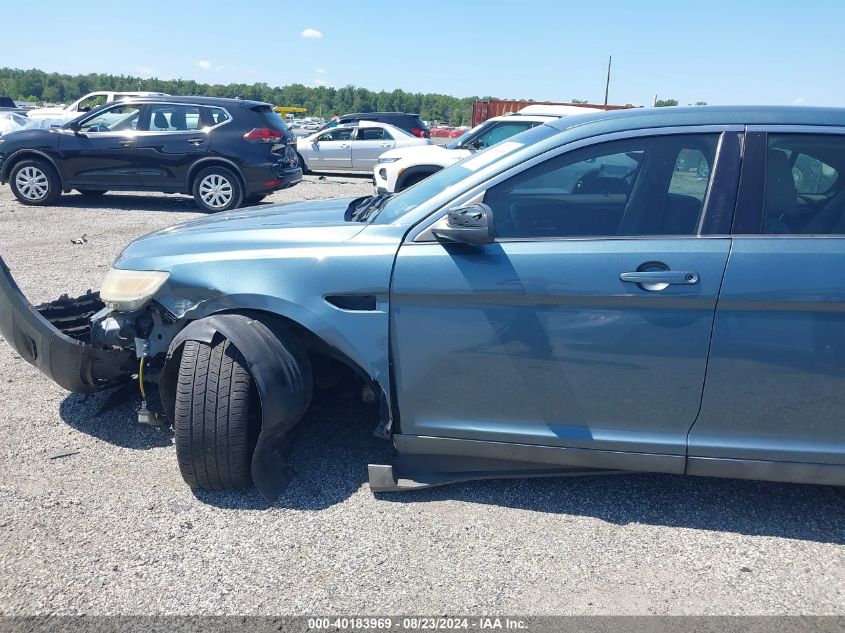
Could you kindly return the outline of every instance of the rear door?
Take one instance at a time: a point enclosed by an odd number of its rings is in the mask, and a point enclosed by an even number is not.
[[[159,188],[164,190],[185,188],[188,169],[193,162],[208,152],[209,138],[207,132],[208,125],[203,120],[200,106],[188,104],[152,103],[148,107],[144,117],[142,127],[136,139],[136,148],[139,159],[139,173],[141,184],[146,187]]]
[[[352,169],[352,136],[355,128],[348,128],[337,128],[324,132],[306,147],[308,165],[313,170],[329,170]]]
[[[731,254],[725,275],[715,321],[706,388],[699,418],[689,433],[690,472],[799,480],[807,473],[816,472],[811,479],[819,482],[819,469],[806,471],[799,463],[845,465],[845,220],[845,129],[782,128],[749,128]]]
[[[381,154],[395,147],[395,140],[390,132],[384,127],[359,127],[352,141],[352,168],[356,170],[372,170]]]
[[[64,173],[64,183],[70,188],[79,187],[97,189],[108,189],[114,187],[130,188],[140,184],[138,173],[139,159],[135,145],[142,113],[142,106],[138,104],[118,104],[101,111],[82,121],[79,133],[62,134],[58,145],[62,156],[61,167]]]
[[[404,243],[398,253],[391,289],[391,342],[403,434],[627,452],[668,458],[670,472],[683,472],[687,433],[700,406],[715,306],[730,247],[730,238],[715,227],[733,210],[740,139],[738,131],[692,128],[683,133],[637,132],[589,144],[540,161],[488,187],[482,196],[495,215],[496,242],[482,246],[452,245],[431,240]]]

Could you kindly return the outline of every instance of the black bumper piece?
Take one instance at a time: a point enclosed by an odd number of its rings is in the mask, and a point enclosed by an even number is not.
[[[131,350],[97,349],[90,345],[90,317],[103,307],[98,294],[90,292],[74,300],[65,296],[54,302],[36,307],[31,305],[15,283],[4,261],[0,257],[0,333],[20,356],[67,390],[84,394],[90,394],[115,385],[131,377],[134,366],[134,354]]]
[[[293,186],[299,183],[303,178],[302,168],[298,167],[286,167],[283,163],[278,163],[273,166],[273,172],[281,181],[281,188],[285,189]]]

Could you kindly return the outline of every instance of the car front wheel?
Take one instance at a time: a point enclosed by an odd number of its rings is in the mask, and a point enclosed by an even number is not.
[[[15,197],[23,204],[35,206],[46,206],[55,202],[61,194],[61,183],[54,169],[48,162],[41,160],[22,160],[13,167],[10,174],[10,186]]]
[[[244,488],[251,484],[251,462],[260,429],[260,403],[254,381],[240,351],[226,338],[216,337],[212,344],[189,340],[185,343],[179,367],[173,423],[178,464],[183,478],[191,487],[216,490]]]
[[[243,200],[243,191],[238,177],[230,169],[214,166],[202,170],[194,177],[193,188],[193,196],[198,206],[203,209],[210,212],[218,212],[231,210],[240,206]]]

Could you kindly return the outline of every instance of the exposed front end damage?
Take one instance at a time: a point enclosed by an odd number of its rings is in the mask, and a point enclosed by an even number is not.
[[[30,304],[13,279],[4,261],[0,257],[0,333],[22,358],[37,368],[65,389],[82,394],[90,394],[119,384],[131,378],[136,365],[134,352],[129,349],[92,345],[92,319],[105,308],[97,292],[89,292],[75,299],[64,296],[53,302],[34,307]]]

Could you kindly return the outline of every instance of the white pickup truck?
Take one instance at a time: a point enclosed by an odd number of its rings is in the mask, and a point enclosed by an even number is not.
[[[401,191],[415,184],[434,173],[461,160],[476,151],[483,149],[536,126],[566,116],[601,111],[596,107],[538,105],[525,106],[519,112],[489,119],[444,146],[428,145],[390,150],[382,154],[374,168],[374,181],[377,193],[392,193]]]
[[[127,97],[152,96],[168,96],[164,93],[135,91],[131,92],[98,91],[87,94],[76,101],[67,106],[40,108],[27,111],[28,119],[52,119],[57,123],[70,121],[81,114],[101,105]]]

